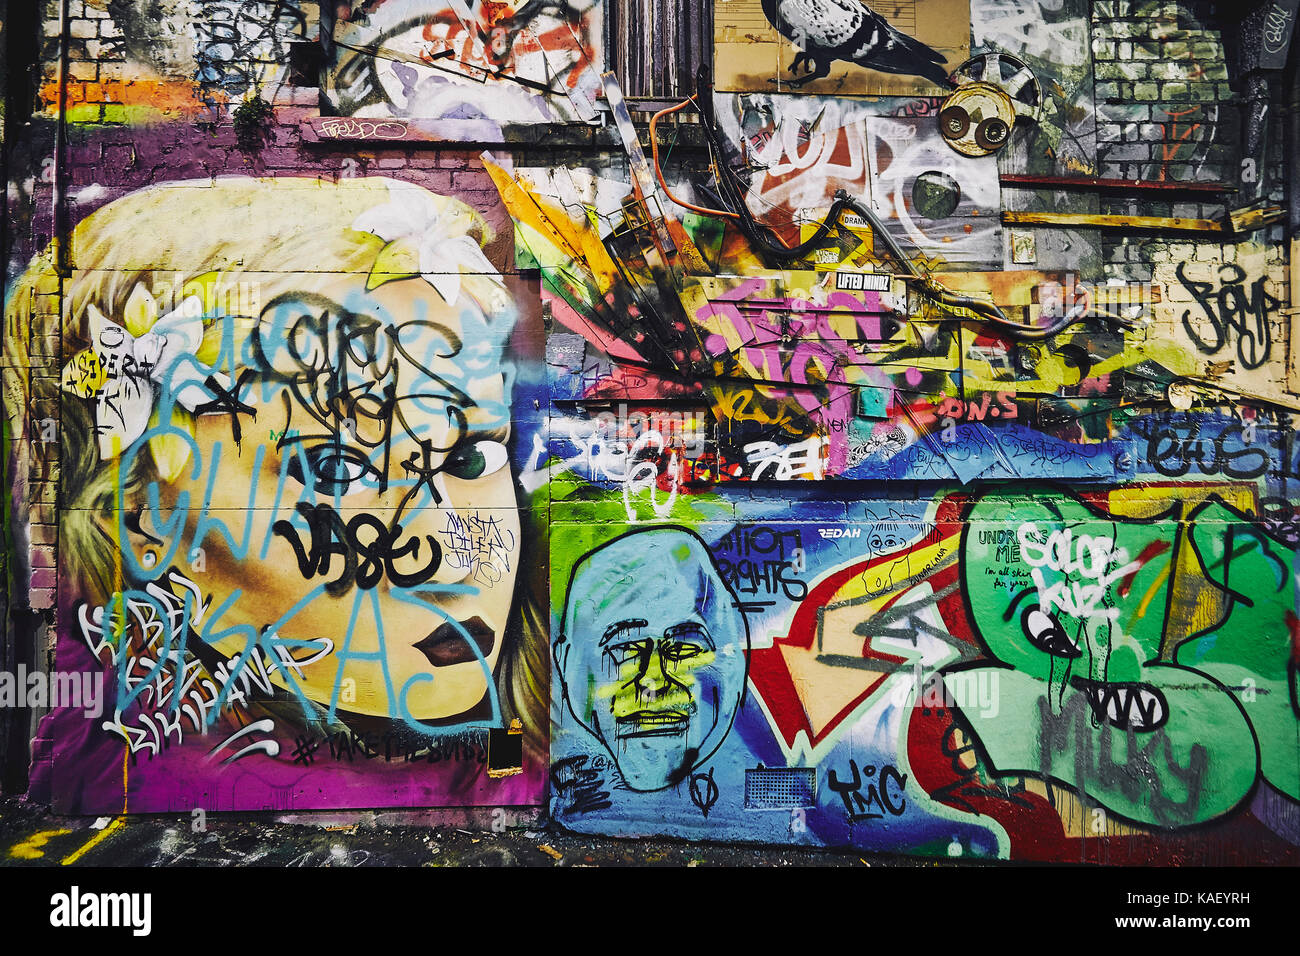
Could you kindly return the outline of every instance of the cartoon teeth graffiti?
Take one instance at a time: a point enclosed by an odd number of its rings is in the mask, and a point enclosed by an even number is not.
[[[687,529],[668,527],[632,532],[591,551],[575,567],[567,593],[562,629],[553,649],[567,710],[608,750],[628,787],[636,791],[653,791],[675,786],[714,754],[729,731],[745,691],[749,637],[746,621],[702,540]]]

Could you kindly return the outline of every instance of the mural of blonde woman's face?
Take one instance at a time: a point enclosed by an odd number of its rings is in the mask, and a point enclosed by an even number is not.
[[[159,487],[161,508],[144,505],[140,531],[169,545],[182,526],[183,548],[141,563],[169,561],[198,584],[209,601],[200,637],[233,659],[255,644],[276,685],[337,711],[410,721],[447,721],[494,700],[493,678],[510,613],[520,550],[520,522],[506,447],[509,436],[509,371],[501,362],[501,335],[464,288],[451,305],[421,277],[397,279],[367,290],[365,276],[338,276],[323,282],[304,276],[306,291],[281,294],[264,304],[255,330],[244,342],[230,391],[193,410],[193,453],[180,477]]]

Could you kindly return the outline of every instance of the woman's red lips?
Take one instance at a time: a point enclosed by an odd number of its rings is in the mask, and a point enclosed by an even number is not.
[[[458,625],[449,621],[441,625],[413,646],[424,654],[433,666],[438,667],[474,661],[487,657],[495,645],[495,632],[476,615]],[[470,635],[467,642],[465,634]]]

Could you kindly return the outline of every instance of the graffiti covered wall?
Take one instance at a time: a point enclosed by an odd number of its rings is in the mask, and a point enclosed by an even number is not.
[[[537,431],[526,397],[536,390],[540,335],[535,288],[497,272],[481,248],[486,222],[462,202],[393,179],[228,178],[155,184],[108,203],[77,225],[74,267],[65,287],[64,342],[81,344],[61,370],[63,503],[59,516],[58,672],[110,688],[95,734],[87,741],[64,728],[89,714],[59,708],[42,729],[50,747],[32,781],[80,812],[243,806],[296,807],[421,804],[436,799],[509,805],[536,799],[543,769],[536,762],[544,717],[522,676],[545,637],[523,625],[514,600],[537,602],[528,580],[545,538],[545,513],[516,498],[510,436]],[[219,234],[189,228],[204,219],[221,225]]]
[[[3,704],[31,718],[27,792],[72,813],[531,805],[578,832],[818,845],[944,857],[1105,862],[1295,862],[1300,856],[1300,711],[1295,347],[1285,191],[1296,177],[1277,123],[1237,136],[1288,73],[1241,55],[1253,23],[1166,4],[934,2],[875,9],[856,0],[714,4],[714,63],[687,104],[623,98],[604,29],[610,4],[373,1],[339,5],[211,4],[163,42],[132,4],[91,4],[68,22],[52,3],[41,29],[85,41],[43,54],[34,123],[12,177],[4,360],[15,600],[39,626],[8,629],[12,658],[32,661]]]

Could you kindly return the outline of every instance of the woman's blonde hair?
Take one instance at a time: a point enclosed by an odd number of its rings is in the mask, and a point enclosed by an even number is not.
[[[30,410],[36,397],[49,398],[64,365],[91,344],[90,315],[92,307],[119,325],[133,293],[141,286],[153,295],[161,315],[196,291],[210,299],[225,294],[243,304],[242,280],[255,273],[257,298],[266,303],[287,292],[315,292],[343,274],[371,275],[390,243],[380,236],[354,227],[358,219],[418,188],[385,178],[319,179],[234,177],[155,184],[123,197],[90,214],[72,231],[68,250],[71,267],[58,313],[41,314],[37,295],[58,279],[52,255],[37,258],[18,281],[6,306],[4,385],[11,436],[32,436],[35,427]],[[152,455],[134,454],[127,474],[101,465],[91,401],[61,392],[59,404],[60,490],[59,494],[61,573],[77,583],[80,598],[102,606],[122,585],[116,543],[104,527],[113,516],[119,490],[128,501],[161,477]],[[544,682],[545,636],[524,622],[525,631],[503,650],[499,671],[503,703],[511,700],[530,737],[543,733],[547,694],[538,685]],[[459,201],[418,190],[420,198],[436,205],[481,246],[492,237],[479,214]],[[58,338],[60,345],[48,368],[34,368],[29,340]],[[544,619],[522,577],[514,617]],[[237,314],[225,305],[203,319],[207,327],[221,314]]]

